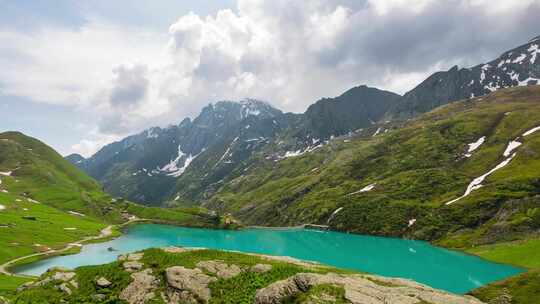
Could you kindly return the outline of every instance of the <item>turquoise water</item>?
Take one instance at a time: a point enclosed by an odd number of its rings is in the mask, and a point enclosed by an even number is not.
[[[426,242],[329,232],[309,230],[277,230],[255,229],[238,231],[199,229],[150,224],[141,224],[130,227],[121,237],[108,242],[84,246],[79,254],[52,258],[19,267],[16,272],[38,276],[51,266],[62,266],[73,268],[84,265],[91,265],[107,263],[115,260],[117,255],[146,248],[170,246],[201,247],[286,256],[319,262],[337,267],[363,271],[385,276],[408,278],[433,287],[456,293],[463,293],[480,286],[522,272],[519,268],[489,262],[473,256],[432,246]],[[118,251],[113,252],[107,251],[110,246]]]

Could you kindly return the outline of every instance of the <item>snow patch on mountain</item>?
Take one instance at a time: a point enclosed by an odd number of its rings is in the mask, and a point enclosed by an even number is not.
[[[478,189],[482,187],[482,182],[490,175],[496,171],[503,168],[504,167],[509,164],[512,159],[516,156],[515,152],[511,157],[507,158],[496,166],[496,167],[492,169],[486,173],[474,179],[468,186],[464,194],[461,196],[453,200],[446,203],[446,205],[449,205],[454,203],[470,195],[473,191]]]
[[[238,141],[239,137],[236,137],[227,148],[226,150],[215,165],[214,164],[214,168],[218,166],[225,158],[226,157],[231,156],[233,155],[229,155],[231,149],[237,141]]]
[[[157,138],[160,136],[156,133],[155,132],[155,128],[151,128],[146,131],[146,137],[149,138]]]
[[[334,217],[341,211],[342,211],[344,207],[339,207],[341,208],[336,209],[329,217],[327,221],[327,224],[329,224]]]
[[[532,44],[528,49],[531,55],[530,63],[533,64],[536,62],[537,53],[538,55],[540,52],[539,45],[537,44]]]
[[[466,154],[465,153],[465,157],[471,157],[473,152],[479,148],[485,141],[486,137],[484,136],[483,136],[476,141],[472,143],[468,144],[468,150]]]
[[[360,193],[368,192],[374,189],[376,185],[375,183],[371,184],[370,184],[357,191],[347,194],[347,196],[348,196]]]
[[[514,59],[512,62],[513,63],[521,64],[522,63],[525,58],[526,60],[527,54],[521,54],[521,55]]]
[[[514,150],[520,146],[522,145],[522,143],[517,141],[518,140],[514,140],[510,142],[509,143],[506,149],[503,154],[504,157],[508,157],[512,152]]]
[[[176,177],[176,178],[181,176],[185,171],[191,163],[200,153],[196,155],[191,155],[191,154],[185,159],[184,164],[183,166],[177,169],[177,171],[166,174],[169,176]]]
[[[172,160],[167,164],[157,170],[153,170],[147,173],[148,176],[152,176],[152,173],[155,174],[162,172],[169,176],[176,177],[176,178],[182,175],[193,160],[206,150],[204,149],[195,155],[185,153],[181,148],[181,144],[178,147],[178,153],[176,158]],[[146,172],[148,170],[142,169]],[[183,164],[182,162],[183,159]]]
[[[69,214],[77,216],[83,217],[87,216],[85,214],[74,211],[68,211]]]
[[[538,127],[535,127],[529,130],[524,133],[523,132],[523,136],[527,136],[532,134],[535,133],[535,132],[540,130],[540,126],[536,126]]]
[[[319,148],[323,147],[323,144],[318,144],[320,145],[312,146],[308,146],[308,147],[304,149],[300,149],[292,151],[286,151],[284,155],[280,157],[278,157],[278,160],[286,159],[287,158],[300,156],[304,154],[312,152]]]
[[[178,148],[178,153],[176,158],[172,160],[167,164],[161,168],[160,169],[160,170],[165,172],[172,173],[177,172],[179,169],[180,162],[183,157],[187,154],[183,152],[181,148],[181,145],[179,145]]]
[[[512,159],[516,156],[516,152],[512,153],[514,150],[523,144],[516,139],[509,142],[503,154],[506,158],[494,168],[489,171],[483,175],[474,179],[468,186],[464,194],[460,197],[446,203],[446,205],[449,205],[457,201],[458,201],[467,196],[473,191],[482,187],[482,183],[485,179],[487,177],[496,171],[504,167],[510,163]],[[530,135],[539,130],[540,130],[540,125],[527,131],[522,134],[523,137]]]
[[[481,67],[480,82],[481,83],[483,84],[485,79],[486,79],[486,75],[485,73],[490,67],[490,65],[488,64],[486,64]]]

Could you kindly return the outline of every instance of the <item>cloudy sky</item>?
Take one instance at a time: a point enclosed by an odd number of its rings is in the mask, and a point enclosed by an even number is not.
[[[44,140],[63,154],[75,152],[88,156],[105,144],[148,127],[179,123],[186,116],[194,117],[205,104],[226,99],[235,100],[247,97],[262,99],[285,111],[300,112],[319,98],[335,96],[353,86],[365,84],[403,94],[433,72],[457,65],[467,67],[492,59],[540,34],[540,0],[302,0],[206,0],[188,1],[166,0],[99,0],[87,1],[65,0],[0,0],[0,131],[17,130]]]

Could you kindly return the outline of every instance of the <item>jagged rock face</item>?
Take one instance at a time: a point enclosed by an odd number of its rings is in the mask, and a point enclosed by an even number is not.
[[[354,130],[367,127],[380,120],[387,111],[398,102],[401,96],[394,93],[364,86],[360,86],[351,89],[336,98],[326,98],[318,101],[307,109],[303,118],[302,126],[297,132],[304,133],[310,138],[325,140],[333,136],[339,136]]]
[[[183,175],[189,166],[217,169],[216,174],[208,177],[205,183],[209,184],[220,179],[220,176],[229,172],[260,147],[265,138],[272,137],[286,125],[284,113],[264,102],[248,99],[240,102],[224,101],[206,106],[194,120],[185,119],[178,125],[162,128],[155,127],[106,146],[87,160],[71,154],[67,159],[101,182],[109,193],[142,203],[160,202],[176,197],[175,185],[178,178]],[[230,154],[220,158],[226,152]]]
[[[424,113],[449,102],[474,97],[482,96],[501,88],[519,86],[540,84],[540,40],[538,37],[525,44],[506,52],[496,59],[487,63],[478,65],[471,68],[464,68],[460,69],[456,66],[445,72],[438,72],[432,75],[412,90],[405,94],[400,102],[388,113],[387,117],[400,118],[410,118],[420,113]]]
[[[254,100],[245,100],[240,102],[224,101],[206,106],[194,120],[186,119],[178,125],[165,128],[153,128],[106,146],[93,156],[86,159],[72,155],[67,158],[102,183],[107,192],[141,203],[187,201],[200,201],[211,195],[225,181],[241,173],[252,164],[252,156],[272,146],[272,155],[283,155],[290,150],[306,149],[334,136],[338,136],[369,125],[380,119],[385,112],[398,100],[399,95],[364,86],[354,88],[335,98],[328,98],[319,101],[308,109],[305,114],[285,114],[266,103]],[[285,146],[276,145],[277,142],[288,142]]]

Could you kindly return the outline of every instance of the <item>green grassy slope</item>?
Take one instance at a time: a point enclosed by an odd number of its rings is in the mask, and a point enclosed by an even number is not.
[[[520,275],[474,290],[471,294],[488,303],[514,303],[518,304],[533,303],[540,303],[540,239],[529,239],[531,240],[519,241],[482,246],[470,249],[469,252],[497,262],[512,264],[530,269],[530,271]]]
[[[226,183],[206,204],[211,207],[233,212],[246,223],[273,225],[292,225],[304,223],[326,224],[332,213],[338,208],[343,207],[328,223],[335,229],[368,234],[402,236],[435,241],[450,247],[462,247],[522,237],[540,227],[538,191],[540,183],[540,131],[520,140],[523,144],[509,165],[489,176],[480,188],[467,197],[449,206],[444,203],[462,195],[470,181],[488,171],[504,160],[503,153],[508,143],[530,129],[540,125],[540,87],[534,86],[502,90],[485,97],[450,104],[397,127],[389,124],[380,127],[389,130],[373,137],[371,133],[352,140],[335,140],[314,152],[276,162],[267,160],[261,155],[254,166],[238,177]],[[486,142],[468,158],[464,156],[469,144],[486,135]],[[357,192],[369,184],[376,184],[372,191]],[[410,219],[416,219],[415,223],[409,228]]]
[[[110,197],[101,192],[99,184],[74,167],[53,150],[37,140],[15,132],[0,133],[0,172],[12,172],[9,176],[0,175],[1,184],[0,203],[6,208],[0,211],[0,263],[19,256],[61,247],[67,243],[75,241],[87,236],[96,235],[110,222],[121,222],[118,210],[111,208]],[[70,214],[69,211],[76,212],[85,215]]]
[[[68,244],[92,236],[98,236],[101,230],[109,225],[122,223],[127,220],[122,217],[122,213],[160,222],[193,226],[219,226],[219,218],[214,217],[202,208],[182,209],[170,209],[148,208],[130,203],[121,199],[115,199],[103,192],[97,182],[83,173],[49,147],[37,140],[17,132],[0,132],[0,264],[22,256],[62,248]],[[0,293],[21,282],[20,278],[1,277]]]

